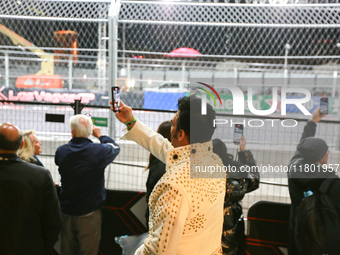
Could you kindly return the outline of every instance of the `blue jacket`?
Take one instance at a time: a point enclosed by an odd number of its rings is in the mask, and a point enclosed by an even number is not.
[[[59,167],[59,172],[61,176],[61,191],[60,195],[61,203],[61,209],[64,214],[75,216],[81,216],[92,212],[102,207],[104,204],[106,197],[106,191],[104,185],[104,173],[105,169],[116,157],[120,151],[120,147],[109,136],[102,136],[98,139],[102,142],[97,144],[86,138],[74,138],[69,141],[69,143],[58,147],[55,157],[55,162]]]

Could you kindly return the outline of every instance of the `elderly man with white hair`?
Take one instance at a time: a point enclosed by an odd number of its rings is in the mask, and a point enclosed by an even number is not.
[[[120,147],[116,144],[114,140],[107,136],[103,136],[99,127],[94,126],[90,118],[84,115],[78,114],[70,118],[70,125],[72,134],[72,138],[68,143],[61,146],[57,149],[55,157],[55,162],[59,167],[59,172],[61,176],[61,190],[60,197],[63,216],[63,226],[61,232],[61,255],[69,254],[72,255],[80,254],[97,255],[101,236],[101,227],[102,217],[101,208],[103,207],[106,197],[106,193],[104,185],[104,172],[106,167],[113,161],[120,151]],[[101,143],[93,143],[89,138],[90,134],[99,139]]]

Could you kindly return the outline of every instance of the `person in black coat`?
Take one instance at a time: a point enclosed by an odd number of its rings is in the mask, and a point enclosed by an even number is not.
[[[236,169],[236,172],[230,171],[227,178],[226,185],[226,193],[224,205],[224,218],[222,238],[222,242],[223,254],[232,255],[246,255],[245,246],[245,228],[242,209],[240,202],[244,197],[246,193],[256,190],[259,186],[260,176],[257,168],[254,167],[255,171],[243,172],[243,173],[239,171],[242,166],[250,166],[248,167],[256,166],[255,160],[251,151],[245,149],[246,142],[244,137],[242,135],[240,146],[240,150],[238,153],[238,160],[234,160],[233,156],[227,153],[227,146],[219,139],[213,139],[213,152],[217,154],[222,160],[225,166]]]
[[[147,191],[146,194],[146,200],[148,204],[148,202],[150,195],[154,187],[157,183],[160,178],[164,175],[165,171],[166,165],[150,153],[149,160],[149,165],[145,168],[150,170],[149,171],[149,172],[146,184]],[[158,128],[157,132],[167,139],[171,142],[171,137],[170,133],[171,125],[171,121],[163,121]],[[148,229],[149,215],[149,206],[148,206],[145,213],[147,230]]]
[[[340,181],[335,171],[331,169],[327,169],[329,165],[327,165],[329,153],[328,146],[325,141],[319,138],[315,138],[316,129],[317,123],[326,115],[320,115],[320,108],[318,108],[312,113],[312,118],[306,125],[296,151],[289,164],[288,181],[289,191],[291,200],[291,204],[289,226],[289,242],[288,249],[289,255],[299,255],[300,253],[295,242],[295,219],[296,209],[300,204],[304,197],[304,193],[310,189],[318,189],[322,182],[327,178],[331,178],[338,179],[333,181],[331,186],[327,194],[332,200],[340,218]],[[333,254],[340,254],[339,250]],[[310,171],[310,169],[314,169],[316,171]]]
[[[45,168],[28,163],[20,159],[17,154],[18,149],[23,145],[22,136],[19,129],[10,123],[2,123],[0,126],[0,226],[0,254],[5,255],[21,254],[32,255],[50,254],[49,252],[53,247],[57,240],[61,225],[61,215],[59,202],[50,172]]]

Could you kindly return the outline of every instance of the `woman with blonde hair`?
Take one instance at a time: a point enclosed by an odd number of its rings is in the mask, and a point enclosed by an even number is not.
[[[38,155],[42,152],[41,149],[41,141],[40,143],[35,135],[35,131],[33,130],[29,130],[27,131],[23,131],[23,138],[24,144],[23,146],[18,152],[19,157],[24,160],[30,163],[32,163],[44,167],[42,163],[41,164],[40,160],[35,156]]]

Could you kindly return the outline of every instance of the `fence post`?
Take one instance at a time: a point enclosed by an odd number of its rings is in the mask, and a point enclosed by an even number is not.
[[[288,83],[288,54],[291,47],[290,48],[290,44],[286,43],[284,47],[285,49],[284,67],[284,86],[286,87]]]
[[[82,109],[84,108],[84,104],[81,104],[81,100],[77,99],[71,104],[71,105],[74,110],[74,115],[81,114]]]
[[[234,85],[237,86],[238,84],[238,71],[237,67],[234,67]]]
[[[182,82],[180,84],[181,88],[180,86],[180,91],[182,92],[185,86],[185,61],[183,61],[182,66]]]
[[[68,78],[69,88],[71,91],[72,87],[72,76],[73,62],[72,55],[69,56],[68,67],[69,67],[68,70]]]
[[[333,71],[333,82],[332,93],[332,97],[335,97],[336,87],[337,82],[337,78],[338,72],[337,71]]]
[[[338,101],[337,105],[335,105],[335,108],[337,108],[337,120],[339,120],[340,116],[340,86],[338,89],[338,100],[335,100],[336,89],[337,83],[337,77],[338,73],[337,71],[333,71],[333,82],[332,95],[333,99],[335,102]],[[338,125],[337,124],[338,128],[337,126],[338,132],[335,141],[336,150],[340,150],[340,126]],[[339,42],[336,46],[339,48]]]
[[[5,83],[6,87],[9,87],[9,57],[7,51],[5,54]]]
[[[106,51],[105,53],[106,48],[106,44],[107,34],[106,30],[107,26],[105,22],[100,22],[98,25],[98,48],[99,48],[97,64],[98,70],[98,88],[100,91],[103,87],[104,90],[106,86]]]
[[[143,89],[143,70],[140,70],[140,91],[144,90]]]
[[[338,89],[338,96],[337,100],[333,100],[338,103],[336,104],[338,105],[334,105],[337,109],[337,120],[339,120],[340,118],[340,86]],[[340,150],[340,127],[338,123],[337,128],[338,130],[335,142],[336,150]]]
[[[131,84],[131,62],[129,58],[127,61],[127,79],[128,83],[126,84],[126,88],[128,88]]]
[[[111,88],[113,86],[117,86],[117,72],[118,68],[117,61],[118,54],[117,53],[117,46],[118,46],[117,42],[118,38],[117,34],[118,30],[118,17],[120,9],[120,0],[111,0],[109,11],[108,21],[109,25],[109,62],[109,89],[108,89],[110,101],[112,101],[112,97]],[[109,117],[109,123],[108,129],[110,137],[115,138],[116,134],[115,129],[116,123],[116,119],[110,112]]]

